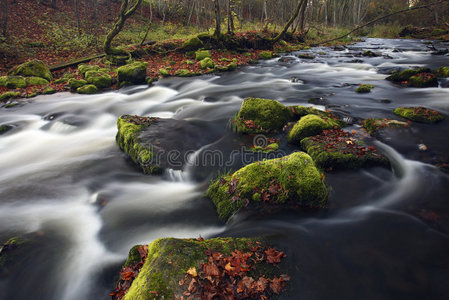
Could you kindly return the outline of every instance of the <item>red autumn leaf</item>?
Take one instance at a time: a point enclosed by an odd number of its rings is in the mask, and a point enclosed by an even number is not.
[[[284,255],[284,252],[279,252],[272,248],[271,248],[263,252],[266,254],[266,258],[267,262],[272,264],[279,263],[280,263],[281,259]]]

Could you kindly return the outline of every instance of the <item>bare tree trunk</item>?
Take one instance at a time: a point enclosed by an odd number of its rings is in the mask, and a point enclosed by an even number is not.
[[[334,0],[333,3],[334,3],[333,8],[333,27],[336,27],[336,14],[337,10],[336,5],[336,0]]]
[[[151,27],[152,26],[152,22],[153,14],[152,6],[150,4],[150,18],[148,27],[146,31],[145,35],[140,44],[140,46],[141,48],[147,38],[148,35]]]
[[[79,0],[75,0],[75,9],[76,19],[77,23],[78,35],[81,36],[81,26],[79,10]]]
[[[142,0],[136,0],[134,6],[128,8],[129,4],[129,0],[122,0],[122,2],[120,10],[119,15],[113,29],[107,34],[104,44],[104,50],[106,54],[111,55],[119,55],[124,54],[124,51],[112,48],[111,45],[113,39],[123,28],[125,22],[136,10],[140,4],[141,4]]]
[[[301,33],[305,32],[304,31],[305,21],[306,17],[305,14],[308,3],[308,1],[302,1],[301,4],[299,15],[299,23],[300,27],[299,28]]]
[[[3,10],[2,14],[0,15],[1,17],[0,22],[1,20],[1,28],[2,34],[5,38],[7,34],[7,30],[8,12],[8,0],[2,0],[2,4]]]
[[[213,0],[214,2],[215,17],[215,21],[216,25],[214,35],[217,39],[219,39],[221,35],[221,17],[220,13],[219,0]]]
[[[272,41],[274,43],[278,42],[285,34],[290,26],[298,16],[300,11],[301,6],[303,6],[306,1],[307,3],[307,0],[302,0],[298,1],[298,4],[292,16],[284,27],[284,28],[279,35],[275,37]]]

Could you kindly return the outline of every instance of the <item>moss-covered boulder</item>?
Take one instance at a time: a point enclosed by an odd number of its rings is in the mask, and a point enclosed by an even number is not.
[[[169,168],[178,170],[183,168],[189,155],[203,146],[209,144],[218,138],[216,131],[201,122],[170,119],[164,119],[145,117],[130,115],[123,115],[117,120],[118,131],[116,139],[118,145],[134,162],[145,174],[160,174],[164,169]]]
[[[137,61],[132,63],[118,68],[117,73],[119,82],[127,82],[131,83],[136,84],[144,83],[145,81],[147,68],[147,64],[143,62]]]
[[[68,85],[69,83],[70,88],[72,91],[76,91],[79,88],[87,84],[87,81],[83,79],[77,80],[79,79],[72,78],[68,80]]]
[[[40,77],[26,77],[26,84],[29,85],[46,85],[50,83],[45,79]]]
[[[371,50],[367,50],[363,52],[362,56],[367,57],[376,57],[380,55],[378,55],[372,51]]]
[[[0,94],[0,101],[7,100],[11,98],[16,98],[20,96],[20,93],[19,92],[15,92],[10,91],[6,92],[2,94]]]
[[[365,84],[360,84],[356,90],[355,91],[355,92],[360,93],[367,93],[371,92],[371,91],[374,87],[373,85]]]
[[[316,115],[311,114],[303,117],[297,122],[295,124],[287,136],[289,143],[296,144],[300,144],[301,140],[307,137],[320,134],[323,130],[336,128],[334,129],[340,128],[339,123],[330,118],[321,117]]]
[[[107,88],[111,86],[112,84],[112,79],[110,75],[109,74],[98,71],[87,71],[85,74],[85,78],[88,84],[93,84],[95,87],[100,88]]]
[[[97,71],[101,68],[97,65],[85,64],[82,64],[78,65],[78,70],[80,74],[84,77],[85,77],[85,73],[89,71]]]
[[[400,107],[394,110],[394,112],[397,115],[415,122],[428,123],[435,123],[443,120],[446,118],[442,114],[437,111],[425,108],[426,107]]]
[[[438,81],[435,75],[430,73],[420,73],[410,77],[408,81],[409,86],[414,87],[420,88],[433,87],[438,87]]]
[[[449,67],[441,67],[439,68],[435,71],[435,73],[436,75],[441,78],[449,77]]]
[[[0,86],[6,87],[9,89],[23,88],[26,87],[27,83],[25,78],[21,76],[0,76]]]
[[[117,122],[118,131],[116,138],[117,143],[122,150],[126,152],[131,159],[147,174],[159,174],[162,172],[162,168],[158,165],[156,161],[153,161],[154,155],[151,147],[147,147],[142,144],[142,140],[139,136],[143,129],[157,122],[158,118],[141,117],[137,116],[125,115],[119,118]]]
[[[187,52],[188,51],[194,51],[199,49],[203,47],[204,45],[202,41],[197,37],[194,37],[184,42],[183,47],[182,45],[182,50]]]
[[[313,159],[319,167],[329,170],[358,168],[368,166],[374,166],[378,165],[383,166],[389,165],[389,162],[387,158],[377,152],[375,148],[371,146],[366,146],[362,141],[355,139],[351,133],[340,130],[325,130],[322,134],[301,140],[301,146]]]
[[[1,135],[7,132],[12,129],[12,126],[8,125],[0,125],[0,135]]]
[[[88,84],[81,87],[77,88],[77,93],[82,94],[94,94],[98,92],[98,88],[94,85],[92,84]]]
[[[367,119],[362,122],[362,126],[369,134],[373,136],[376,135],[378,131],[383,129],[390,128],[404,128],[408,127],[409,123],[391,119],[368,118],[370,119]]]
[[[197,61],[201,61],[206,58],[210,58],[211,56],[211,54],[209,50],[200,50],[195,52],[195,58]]]
[[[26,77],[40,77],[45,79],[50,82],[51,80],[52,82],[52,75],[49,69],[45,64],[45,63],[39,60],[33,60],[25,63],[15,67],[8,72],[8,75],[20,75]]]
[[[231,216],[242,208],[247,206],[253,209],[268,207],[280,208],[293,206],[312,207],[322,207],[326,203],[327,197],[327,188],[322,178],[311,157],[303,152],[296,152],[286,157],[258,162],[248,165],[232,174],[225,175],[212,182],[208,189],[207,194],[212,200],[216,207],[219,217],[224,220],[228,220]]]
[[[190,299],[213,299],[215,294],[228,299],[266,299],[271,298],[280,293],[289,279],[288,275],[281,273],[287,267],[283,260],[284,253],[268,246],[262,239],[232,238],[217,238],[206,240],[163,238],[151,243],[148,247],[148,254],[142,267],[123,298],[127,300],[178,299],[188,295]],[[131,269],[124,267],[121,273],[125,278],[121,276],[119,284],[131,276],[125,276],[134,272],[123,272]],[[113,297],[122,287],[128,285],[123,283],[112,293]],[[269,284],[274,281],[277,284]]]
[[[210,58],[204,58],[204,59],[200,61],[200,65],[202,69],[210,68],[214,68],[215,66],[215,62]]]
[[[298,58],[305,59],[315,59],[315,56],[311,54],[307,53],[300,53],[299,55],[298,53]]]
[[[180,69],[176,71],[174,75],[176,76],[183,77],[190,77],[196,75],[196,74],[186,69]]]
[[[263,51],[259,53],[258,58],[263,60],[267,60],[273,58],[273,52],[269,51]]]
[[[408,69],[401,71],[393,71],[391,75],[386,78],[388,80],[397,83],[408,82],[409,78],[420,73],[429,73],[430,71],[429,69],[425,68],[419,68],[417,69]]]
[[[279,144],[277,143],[272,143],[265,146],[253,146],[250,151],[257,152],[269,153],[277,151],[279,148]]]
[[[245,98],[241,107],[233,122],[238,133],[266,133],[279,131],[291,117],[290,111],[283,105],[279,102],[274,100],[257,98]]]
[[[57,92],[56,91],[54,88],[50,87],[47,87],[41,92],[45,95],[53,94]]]

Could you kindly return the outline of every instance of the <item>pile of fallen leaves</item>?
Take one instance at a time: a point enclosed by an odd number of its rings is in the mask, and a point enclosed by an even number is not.
[[[140,260],[134,263],[122,268],[120,272],[120,276],[119,280],[116,285],[116,287],[110,294],[112,300],[117,300],[121,299],[126,294],[135,278],[137,277],[147,257],[148,251],[148,245],[140,245],[137,249],[140,256]]]
[[[280,263],[282,258],[286,256],[284,252],[262,246],[259,242],[251,246],[248,252],[235,250],[228,256],[218,252],[208,249],[205,253],[208,257],[208,261],[202,264],[198,271],[194,266],[188,270],[184,279],[179,282],[179,286],[187,286],[187,288],[181,297],[175,297],[175,299],[183,300],[192,299],[224,299],[228,300],[239,299],[267,299],[276,294],[277,295],[285,288],[286,284],[291,278],[287,275],[283,274],[278,277],[267,278],[263,275],[257,277],[256,267],[264,265],[271,265],[275,266]]]
[[[136,125],[143,125],[148,126],[158,121],[160,119],[156,117],[148,117],[133,115],[128,115],[127,118],[128,119],[128,123],[132,123]]]

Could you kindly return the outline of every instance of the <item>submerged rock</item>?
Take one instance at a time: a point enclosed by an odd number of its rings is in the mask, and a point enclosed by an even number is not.
[[[113,298],[123,290],[123,286],[131,284],[123,299],[129,300],[156,299],[179,299],[188,295],[189,299],[211,299],[216,295],[233,299],[260,299],[274,296],[281,292],[290,278],[285,274],[281,274],[285,266],[282,260],[285,254],[267,246],[263,240],[255,238],[217,238],[206,240],[201,238],[197,240],[193,239],[162,238],[151,243],[148,247],[148,254],[136,278],[134,280],[135,273],[128,263],[129,259],[120,273],[121,277],[117,287],[112,294]],[[134,258],[137,254],[129,252]],[[279,263],[281,267],[275,265]]]
[[[33,60],[25,63],[15,67],[7,73],[9,74],[7,75],[20,75],[26,77],[38,77],[43,78],[50,82],[51,80],[52,82],[52,77],[51,73],[49,69],[45,64],[45,63],[39,60]]]
[[[279,102],[274,100],[257,98],[245,98],[237,115],[234,119],[233,122],[236,127],[237,132],[242,133],[266,133],[279,131],[291,117],[291,112],[283,105]]]
[[[396,120],[388,119],[380,119],[370,118],[363,121],[362,126],[370,135],[374,136],[379,130],[387,128],[404,128],[408,127],[409,123]]]
[[[328,192],[325,184],[322,180],[320,173],[316,167],[311,157],[303,152],[296,152],[288,156],[281,158],[256,162],[246,166],[232,174],[228,174],[221,177],[212,182],[208,189],[207,194],[212,200],[221,219],[227,220],[235,213],[244,207],[251,209],[256,209],[262,207],[269,207],[278,208],[294,206],[309,207],[322,207],[326,203]]]
[[[434,110],[428,109],[424,107],[400,107],[396,109],[395,108],[394,113],[397,115],[403,117],[412,121],[424,123],[435,123],[444,120],[445,118],[443,115],[438,112]]]
[[[362,141],[355,139],[351,133],[340,130],[326,130],[320,135],[306,138],[301,141],[301,146],[313,159],[318,166],[327,170],[349,168],[358,168],[368,166],[373,166],[378,165],[385,166],[389,164],[388,158],[378,153],[374,147],[365,145]]]

